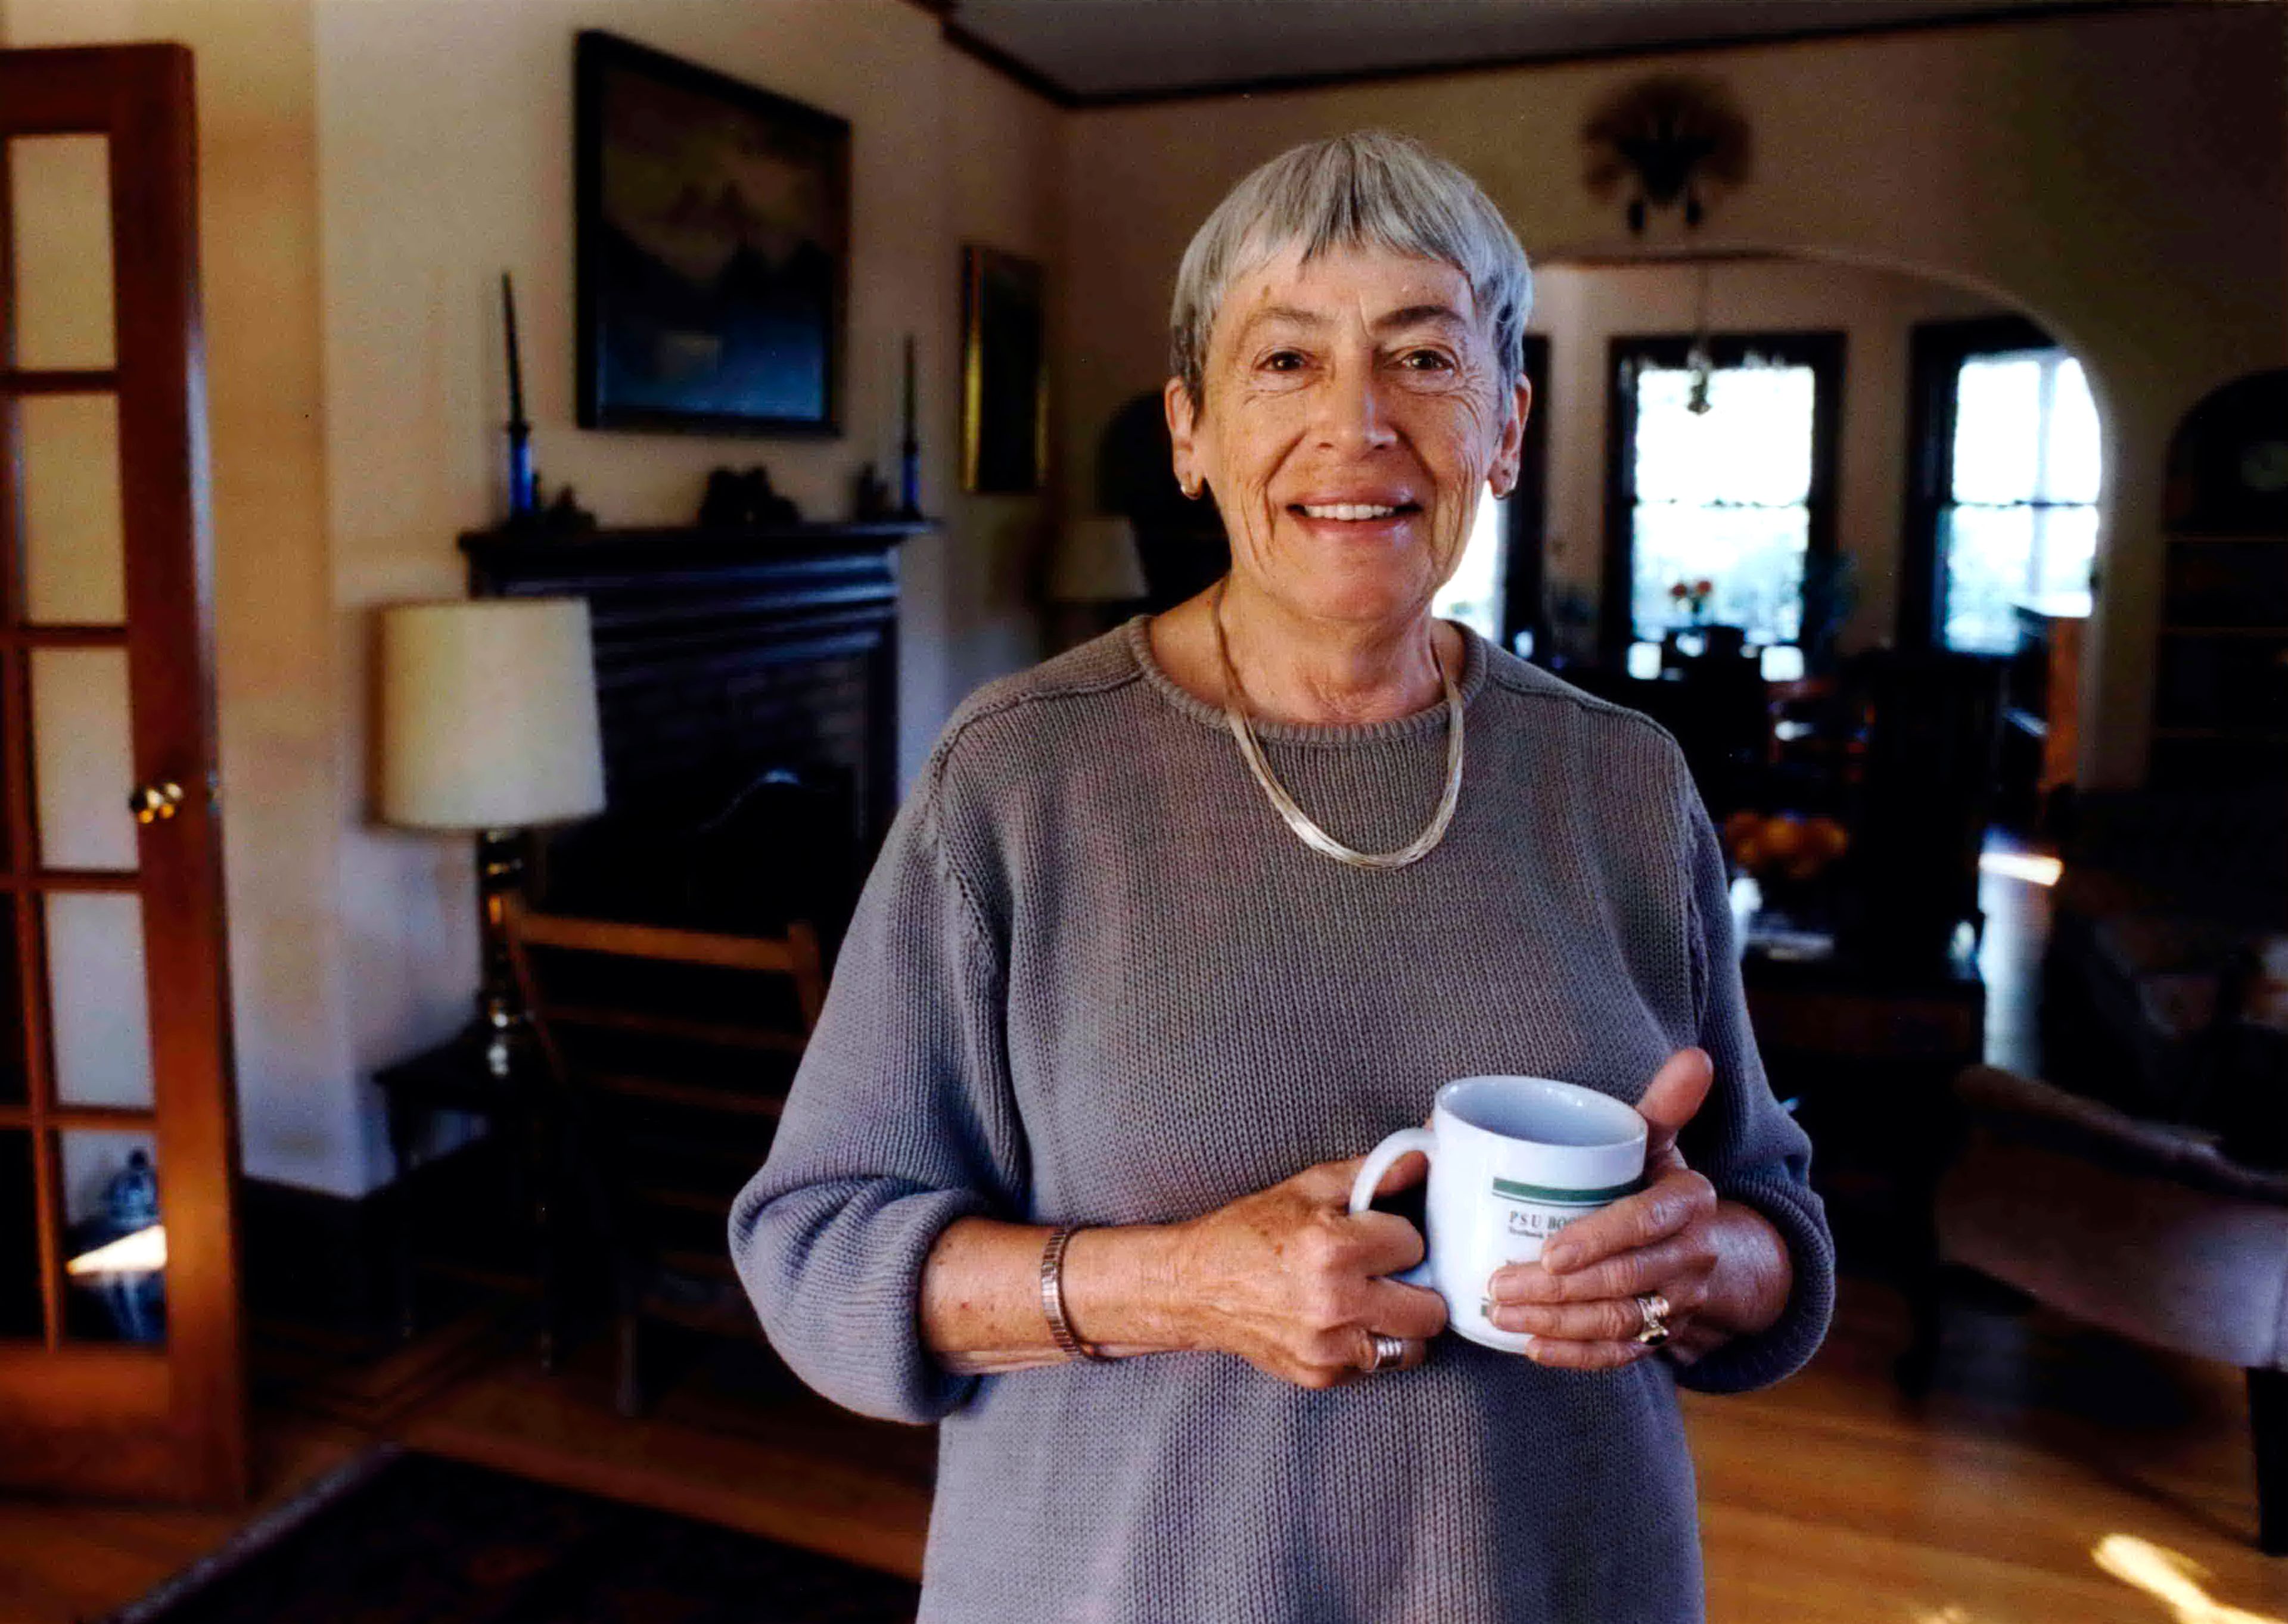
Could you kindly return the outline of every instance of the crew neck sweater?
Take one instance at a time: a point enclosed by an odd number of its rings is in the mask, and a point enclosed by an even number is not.
[[[1673,739],[1644,716],[1592,697],[1469,633],[1460,683],[1467,757],[1458,812],[1442,844],[1409,867],[1375,872],[1307,849],[1273,810],[1214,708],[1158,666],[1142,615],[1064,655],[977,690],[954,714],[900,812],[862,892],[768,1157],[735,1204],[729,1243],[770,1342],[803,1381],[854,1411],[939,1427],[939,1474],[925,1558],[922,1624],[1684,1624],[1704,1617],[1695,1485],[1675,1388],[1736,1392],[1781,1380],[1815,1351],[1831,1313],[1833,1255],[1802,1131],[1772,1098],[1746,1020],[1721,849]],[[918,1283],[932,1243],[960,1216],[1100,1226],[1187,1220],[1422,1121],[1442,1082],[1495,1072],[1562,1078],[1633,1103],[1674,1050],[1696,1043],[1713,1058],[1714,1087],[1680,1143],[1689,1164],[1773,1222],[1791,1251],[1794,1286],[1780,1320],[1688,1366],[1656,1357],[1607,1374],[1569,1373],[1443,1335],[1421,1367],[1307,1390],[1218,1351],[1176,1352],[972,1377],[948,1373],[918,1339]],[[1360,851],[1402,847],[1428,822],[1444,786],[1444,701],[1419,714],[1363,725],[1255,725],[1275,776],[1328,832]]]

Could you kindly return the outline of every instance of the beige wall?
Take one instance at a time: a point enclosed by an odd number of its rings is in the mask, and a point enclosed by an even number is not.
[[[1055,262],[1061,254],[1057,110],[945,47],[933,17],[896,0],[0,0],[0,37],[13,44],[173,37],[197,51],[218,563],[220,719],[244,1162],[250,1173],[352,1194],[374,1187],[388,1168],[370,1070],[453,1030],[467,1015],[477,965],[468,846],[377,828],[368,812],[369,638],[374,605],[462,590],[456,536],[502,511],[499,426],[507,413],[497,304],[499,272],[516,274],[536,462],[552,485],[569,479],[606,524],[687,521],[711,465],[767,462],[778,486],[817,518],[843,514],[861,462],[895,472],[902,337],[919,344],[925,506],[948,524],[903,550],[902,757],[908,773],[967,688],[1036,657],[1034,617],[1023,597],[1049,504],[1046,496],[964,498],[957,487],[959,246],[969,239]],[[571,133],[573,33],[601,26],[838,114],[854,123],[854,233],[846,435],[824,443],[582,432],[573,425]]]
[[[907,728],[907,771],[917,769],[949,704],[985,680],[1029,665],[1044,655],[1038,605],[1056,505],[1048,495],[974,495],[960,494],[957,477],[957,417],[949,387],[935,437],[945,456],[941,504],[963,543],[957,551],[930,555],[950,563],[937,583],[949,626],[958,630],[943,646],[947,665],[932,699],[926,726]],[[1064,294],[1062,274],[1064,197],[1057,160],[1068,115],[965,54],[940,53],[953,237],[1032,257],[1045,264],[1051,334],[1055,332]],[[949,329],[947,368],[957,375],[958,322]],[[1052,390],[1062,384],[1052,345]],[[1062,471],[1053,463],[1048,474],[1053,490]]]
[[[1596,202],[1582,185],[1578,130],[1601,97],[1651,72],[1696,71],[1723,82],[1754,126],[1757,171],[1745,187],[1717,204],[1702,234],[1710,246],[1789,250],[1923,273],[2026,308],[2085,359],[2100,402],[2111,475],[2089,699],[2101,723],[2085,736],[2085,781],[2133,782],[2142,772],[2159,570],[2160,461],[2173,423],[2207,389],[2245,370],[2288,360],[2281,276],[2288,245],[2281,129],[2286,20],[2277,7],[2133,12],[1696,53],[1648,63],[1617,60],[1099,111],[1076,116],[1065,156],[1069,242],[1064,440],[1084,456],[1114,407],[1161,379],[1168,288],[1187,237],[1235,178],[1294,141],[1360,126],[1383,126],[1417,136],[1470,169],[1539,256],[1633,251],[1617,205]],[[1648,234],[1672,244],[1682,234],[1672,218]]]
[[[516,275],[535,463],[551,482],[570,479],[605,523],[687,522],[710,466],[766,461],[778,487],[814,517],[847,513],[851,477],[862,461],[895,471],[903,335],[918,341],[926,510],[947,516],[944,532],[909,543],[902,552],[902,754],[909,773],[966,688],[1032,658],[1031,623],[1018,588],[1046,498],[962,499],[955,457],[960,242],[972,237],[1052,260],[1057,252],[1053,108],[993,78],[943,46],[933,18],[893,0],[317,0],[316,43],[333,613],[340,648],[336,736],[347,796],[340,805],[339,880],[353,1064],[362,1070],[446,1033],[464,1018],[476,972],[471,865],[465,847],[373,828],[365,811],[366,622],[374,604],[460,589],[456,535],[500,511],[499,424],[507,415],[497,314],[498,272]],[[846,433],[838,441],[764,441],[584,432],[573,426],[571,39],[582,27],[604,27],[848,118],[854,126],[854,212]],[[342,1165],[362,1183],[380,1176],[369,1097],[364,1138]]]
[[[1859,602],[1839,640],[1847,650],[1868,646],[1894,636],[1896,620],[1898,545],[1907,455],[1908,334],[1914,322],[2007,313],[1982,295],[1919,278],[1856,266],[1800,261],[1752,261],[1709,265],[1705,313],[1713,332],[1840,331],[1847,336],[1836,492],[1838,550],[1856,561]],[[1688,333],[1694,328],[1697,272],[1685,265],[1573,266],[1545,263],[1537,270],[1533,330],[1550,337],[1552,376],[1544,410],[1549,435],[1548,561],[1551,582],[1575,584],[1593,598],[1600,589],[1603,537],[1609,342],[1614,337]]]

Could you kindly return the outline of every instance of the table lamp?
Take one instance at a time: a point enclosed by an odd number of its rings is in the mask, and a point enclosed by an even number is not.
[[[1053,601],[1074,603],[1110,603],[1142,599],[1148,592],[1139,556],[1133,523],[1124,516],[1091,516],[1076,521],[1064,535],[1054,557],[1048,594]]]
[[[1047,595],[1053,608],[1081,621],[1080,636],[1092,635],[1106,629],[1104,622],[1108,614],[1143,601],[1150,591],[1141,565],[1134,525],[1125,516],[1111,515],[1082,518],[1059,536],[1051,561]]]
[[[528,828],[584,818],[604,808],[605,794],[588,604],[582,598],[525,598],[402,604],[380,611],[382,821],[405,828],[476,835],[482,964],[477,1002],[492,1074],[507,1077],[513,1042],[525,1018],[510,962],[506,932],[506,900],[521,883],[523,845]]]

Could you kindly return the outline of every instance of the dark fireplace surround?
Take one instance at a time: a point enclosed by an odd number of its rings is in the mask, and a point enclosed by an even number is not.
[[[570,537],[476,532],[461,537],[473,596],[584,596],[591,606],[608,804],[603,815],[538,837],[528,882],[538,901],[564,911],[751,933],[774,931],[786,917],[809,918],[831,949],[896,806],[897,545],[931,523],[897,522],[732,532],[687,528],[611,530]],[[354,1200],[254,1177],[240,1183],[242,1280],[258,1319],[312,1327],[376,1351],[394,1343],[398,1293],[391,1186]]]
[[[613,529],[569,538],[487,532],[462,537],[474,597],[581,596],[590,604],[608,807],[600,817],[536,837],[529,884],[539,904],[559,911],[751,933],[775,931],[790,917],[807,918],[835,943],[896,805],[897,545],[928,521],[807,526],[767,530]]]

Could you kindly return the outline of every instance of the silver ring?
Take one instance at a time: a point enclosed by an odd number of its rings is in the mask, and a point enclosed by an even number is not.
[[[1380,1334],[1370,1334],[1374,1359],[1364,1369],[1369,1374],[1399,1367],[1404,1362],[1409,1344],[1402,1339]]]
[[[1655,1290],[1634,1295],[1634,1300],[1641,1316],[1641,1327],[1633,1338],[1638,1343],[1651,1347],[1658,1347],[1669,1340],[1672,1334],[1664,1318],[1672,1311],[1672,1305],[1663,1295]]]

